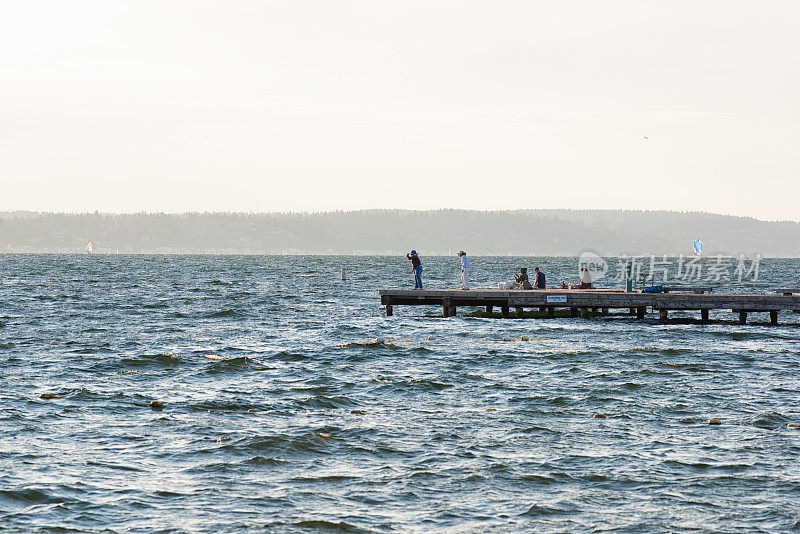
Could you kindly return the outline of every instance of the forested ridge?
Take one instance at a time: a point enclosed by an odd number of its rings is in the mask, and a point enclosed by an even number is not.
[[[577,255],[586,250],[609,255],[666,254],[690,253],[692,240],[702,238],[706,254],[760,254],[766,257],[800,257],[800,222],[768,222],[749,218],[694,212],[582,210],[526,210],[504,211],[439,210],[429,211],[391,210],[365,210],[315,213],[196,213],[174,214],[152,213],[119,214],[89,213],[82,214],[11,212],[0,213],[0,252],[43,252],[82,253],[87,242],[92,241],[95,253],[339,254],[398,254],[414,248],[428,255],[453,253],[463,248],[475,255]]]

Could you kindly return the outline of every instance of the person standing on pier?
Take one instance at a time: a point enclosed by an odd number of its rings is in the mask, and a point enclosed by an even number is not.
[[[461,250],[458,255],[461,259],[462,286],[462,290],[469,290],[469,282],[470,262],[465,251]]]
[[[409,254],[406,255],[407,259],[411,261],[412,265],[412,272],[414,273],[415,283],[414,290],[423,290],[422,281],[422,265],[416,250],[412,250]]]

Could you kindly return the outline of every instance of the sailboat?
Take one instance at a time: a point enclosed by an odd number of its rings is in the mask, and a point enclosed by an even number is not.
[[[88,241],[85,247],[85,250],[87,254],[92,254],[93,252],[93,245],[91,241]]]
[[[702,255],[702,244],[701,240],[698,238],[693,242],[693,247],[695,255],[699,256]]]

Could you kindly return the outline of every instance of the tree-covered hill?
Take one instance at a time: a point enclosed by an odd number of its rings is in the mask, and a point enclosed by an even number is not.
[[[389,210],[365,210],[346,212],[246,214],[218,213],[163,214],[159,213],[117,214],[90,213],[80,214],[13,212],[0,213],[0,252],[82,252],[87,242],[92,240],[95,252],[111,253],[378,254],[396,254],[415,248],[428,255],[454,253],[462,248],[475,255],[577,255],[586,250],[606,254],[670,254],[691,253],[691,244],[697,236],[703,240],[706,254],[759,254],[763,256],[800,257],[800,222],[767,222],[749,218],[700,213],[628,211],[544,210],[491,211],[446,210],[428,211]]]

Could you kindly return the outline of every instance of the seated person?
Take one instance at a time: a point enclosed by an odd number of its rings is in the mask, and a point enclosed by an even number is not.
[[[581,268],[581,280],[580,284],[568,285],[562,281],[561,289],[593,289],[591,274],[587,268]]]
[[[546,289],[546,277],[545,273],[539,270],[539,267],[534,267],[535,278],[534,287],[537,289]]]
[[[515,282],[515,287],[521,288],[525,290],[534,289],[530,283],[527,273],[527,269],[523,267],[520,270],[519,274],[514,274]]]

